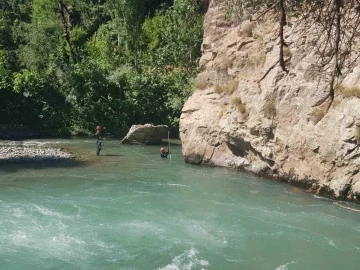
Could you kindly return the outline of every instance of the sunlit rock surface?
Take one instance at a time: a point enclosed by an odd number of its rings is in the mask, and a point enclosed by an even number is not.
[[[329,80],[328,75],[316,71],[315,65],[319,58],[319,53],[314,45],[317,41],[311,33],[306,34],[294,19],[289,18],[285,33],[285,38],[288,45],[285,52],[285,60],[289,73],[284,72],[277,63],[279,55],[278,21],[270,15],[261,21],[230,25],[225,21],[222,7],[212,1],[204,23],[203,57],[200,62],[200,73],[196,81],[194,93],[183,107],[180,123],[180,134],[183,146],[183,155],[186,162],[231,167],[242,169],[292,182],[308,188],[313,192],[330,195],[342,199],[360,200],[360,150],[356,135],[360,127],[360,99],[336,92],[332,105],[326,98],[329,92]],[[340,85],[352,89],[360,84],[360,72],[358,56],[355,52],[348,55],[349,62],[355,61],[354,69],[346,69]],[[357,36],[355,42],[360,43]]]
[[[123,144],[160,144],[162,139],[164,139],[168,137],[168,127],[165,125],[159,125],[155,126],[151,124],[147,124],[143,125],[133,125],[130,129],[128,133],[124,138],[122,141]]]

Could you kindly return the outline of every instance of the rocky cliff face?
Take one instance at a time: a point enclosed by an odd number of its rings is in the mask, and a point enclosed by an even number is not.
[[[186,162],[232,167],[270,176],[306,186],[314,192],[327,194],[343,199],[360,200],[360,150],[359,146],[360,130],[360,101],[358,97],[360,78],[360,68],[355,65],[345,70],[343,79],[338,82],[334,100],[330,107],[330,101],[326,99],[329,92],[329,74],[319,72],[316,66],[320,55],[317,49],[318,35],[311,35],[311,31],[306,31],[293,20],[289,19],[285,34],[286,41],[289,46],[284,52],[288,73],[284,72],[276,63],[279,58],[278,22],[269,14],[265,20],[254,22],[245,21],[237,25],[230,25],[224,18],[224,9],[212,0],[206,16],[204,28],[203,55],[200,62],[201,72],[196,80],[194,93],[183,107],[180,123],[180,134],[183,145],[183,155]],[[358,64],[358,53],[351,53],[348,58]]]

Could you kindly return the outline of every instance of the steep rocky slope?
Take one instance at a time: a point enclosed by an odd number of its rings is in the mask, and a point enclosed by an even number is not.
[[[360,136],[360,99],[356,97],[360,80],[360,70],[357,52],[352,53],[347,57],[355,62],[354,68],[345,71],[343,79],[338,85],[334,100],[331,105],[326,99],[329,92],[329,75],[318,71],[316,65],[320,56],[316,47],[319,37],[308,31],[304,34],[303,27],[299,26],[294,19],[289,19],[284,36],[289,46],[284,52],[288,73],[284,72],[276,63],[279,58],[278,22],[270,13],[265,19],[255,22],[244,21],[240,24],[229,24],[224,18],[224,9],[212,0],[204,22],[203,55],[200,62],[201,72],[196,80],[194,93],[183,107],[180,123],[180,134],[183,145],[183,155],[186,162],[239,168],[303,185],[314,192],[328,194],[338,198],[360,200],[360,150],[358,145]]]

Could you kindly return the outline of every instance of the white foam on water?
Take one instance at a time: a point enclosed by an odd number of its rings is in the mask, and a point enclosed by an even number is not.
[[[45,208],[47,207],[41,207],[37,205],[34,205],[37,211],[44,215],[49,216],[55,216],[59,218],[64,219],[73,220],[73,217],[64,215],[62,213],[51,211],[52,210]]]
[[[19,208],[14,208],[13,210],[12,208],[13,213],[13,217],[14,216],[18,218],[26,216],[25,215],[23,210]]]
[[[236,263],[242,262],[245,260],[238,259],[234,259],[226,258],[225,256],[226,261],[233,262],[238,262]]]
[[[67,176],[67,177],[76,178],[83,178],[87,179],[91,177],[88,175],[80,175],[74,174],[70,174],[68,175]]]
[[[298,262],[294,261],[293,262],[287,263],[283,265],[281,265],[274,270],[288,270],[288,266],[294,264]]]
[[[26,247],[30,247],[30,243],[32,236],[28,233],[25,232],[21,230],[16,230],[18,231],[14,231],[11,233],[6,237],[6,241],[9,243],[11,243],[12,247],[17,246]]]
[[[333,240],[326,238],[325,239],[326,241],[328,245],[329,245],[341,251],[343,250],[337,246]]]
[[[214,240],[212,236],[205,227],[203,223],[202,225],[200,222],[194,220],[190,220],[186,225],[186,229],[189,235],[191,235],[196,238],[201,239]]]
[[[138,194],[153,194],[150,192],[140,191],[134,190],[133,192],[137,193]]]
[[[57,225],[59,230],[64,230],[70,227],[66,225],[60,221],[60,222],[57,223],[56,225]]]
[[[313,194],[312,195],[312,196],[318,199],[330,201],[328,200],[332,200],[331,199],[321,196]]]
[[[136,182],[138,183],[149,184],[149,182],[147,181],[137,180]],[[132,174],[133,174],[133,173],[132,172]]]
[[[337,247],[333,241],[334,240],[329,240],[329,244],[334,247]]]
[[[100,248],[103,249],[113,249],[117,247],[116,245],[111,244],[107,244],[99,240],[98,240],[94,242],[94,246],[95,245]]]
[[[125,222],[116,224],[110,227],[118,231],[125,232],[126,232],[134,236],[135,237],[139,237],[151,235],[156,238],[161,239],[164,237],[164,228],[161,224],[157,223],[150,222],[132,221],[128,221],[130,222]]]
[[[217,205],[233,206],[234,206],[234,203],[229,202],[225,202],[214,200],[209,200],[209,202],[210,202]]]
[[[174,186],[183,187],[190,188],[191,186],[180,184],[168,183],[169,186]]]
[[[210,264],[207,260],[201,259],[200,260],[197,256],[199,252],[194,248],[189,249],[191,250],[186,250],[181,254],[172,259],[172,262],[164,267],[160,268],[157,269],[160,270],[190,270],[194,268],[195,267],[201,267],[205,270]]]
[[[25,232],[21,231],[16,231],[15,234],[12,235],[14,241],[17,242],[22,241],[22,240],[27,238],[27,234]]]
[[[81,245],[85,244],[85,241],[77,237],[73,237],[68,235],[61,234],[58,236],[54,236],[52,239],[53,242],[57,243],[61,246],[71,246],[74,244]]]

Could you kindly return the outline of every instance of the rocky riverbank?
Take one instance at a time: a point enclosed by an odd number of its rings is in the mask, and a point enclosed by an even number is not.
[[[360,63],[358,53],[348,51],[346,55],[346,68],[340,77],[334,81],[326,70],[332,70],[335,65],[332,50],[322,48],[327,38],[318,29],[322,26],[316,21],[306,24],[299,23],[297,16],[288,16],[284,34],[287,45],[284,53],[287,73],[279,66],[279,24],[277,15],[269,12],[258,21],[245,20],[240,23],[230,24],[225,15],[226,8],[223,1],[211,1],[204,23],[203,55],[200,61],[200,73],[196,80],[194,93],[184,105],[180,121],[180,135],[182,142],[182,150],[185,161],[191,163],[230,167],[245,170],[279,179],[309,188],[313,193],[326,194],[338,199],[360,201],[360,87]],[[360,40],[357,36],[353,41],[354,48],[360,44]],[[327,63],[329,67],[319,66],[320,62]]]
[[[0,141],[0,165],[4,164],[15,163],[43,163],[48,162],[55,163],[63,161],[70,160],[75,158],[74,154],[70,153],[64,149],[52,147],[52,146],[45,143],[38,142],[24,141]]]

